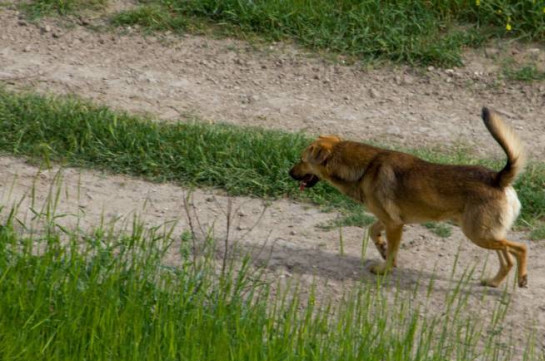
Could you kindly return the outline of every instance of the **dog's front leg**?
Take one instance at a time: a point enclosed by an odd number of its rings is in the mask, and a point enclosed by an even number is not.
[[[375,265],[370,268],[370,271],[375,274],[384,274],[389,272],[397,264],[396,259],[400,244],[402,235],[403,225],[385,225],[387,242],[388,246],[387,247],[386,258],[385,262],[380,263]]]
[[[375,223],[370,226],[369,231],[370,236],[372,240],[378,251],[385,261],[387,257],[387,245],[382,236],[382,232],[383,232],[385,228],[383,223],[378,219]]]

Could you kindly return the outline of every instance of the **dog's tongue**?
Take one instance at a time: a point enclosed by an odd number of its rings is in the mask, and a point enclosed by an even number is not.
[[[301,180],[300,185],[299,187],[300,191],[304,191],[304,190],[306,186],[306,182],[302,181]]]

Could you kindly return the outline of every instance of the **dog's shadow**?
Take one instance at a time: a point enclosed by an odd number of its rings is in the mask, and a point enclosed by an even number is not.
[[[286,273],[297,277],[303,275],[342,282],[347,281],[353,281],[370,284],[380,283],[381,287],[411,291],[419,287],[425,289],[429,287],[435,292],[451,292],[455,290],[463,294],[469,294],[476,297],[481,297],[485,295],[501,297],[505,292],[502,288],[497,289],[481,286],[480,281],[473,278],[467,279],[452,277],[450,272],[436,272],[429,270],[410,268],[410,265],[397,267],[388,275],[375,275],[369,271],[370,266],[383,260],[379,258],[367,255],[363,260],[360,256],[342,255],[318,249],[299,248],[291,246],[287,247],[269,246],[254,259],[257,265],[264,267],[273,272],[285,271]]]

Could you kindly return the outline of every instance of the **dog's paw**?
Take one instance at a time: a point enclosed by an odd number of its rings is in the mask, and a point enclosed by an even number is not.
[[[523,275],[522,277],[519,277],[518,284],[519,287],[522,288],[527,288],[528,286],[528,279],[527,275]]]
[[[383,262],[376,264],[369,267],[369,271],[374,274],[379,275],[383,275],[388,273],[391,271],[391,267],[388,266],[386,262]]]

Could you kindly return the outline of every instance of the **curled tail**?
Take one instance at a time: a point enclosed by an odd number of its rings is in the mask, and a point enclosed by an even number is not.
[[[499,116],[494,112],[483,106],[482,113],[482,118],[487,128],[493,137],[499,144],[507,155],[507,163],[502,170],[497,173],[496,178],[497,186],[503,188],[508,186],[513,183],[515,179],[523,170],[525,163],[525,154],[524,149],[519,138],[513,130],[505,124]]]

